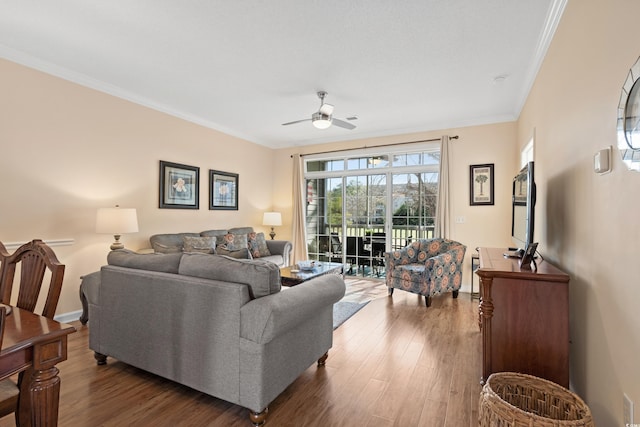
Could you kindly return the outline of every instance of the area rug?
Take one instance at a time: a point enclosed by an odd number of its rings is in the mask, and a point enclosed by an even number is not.
[[[361,303],[342,301],[338,301],[340,302],[335,303],[333,309],[333,328],[334,330],[344,323],[347,320],[368,304],[368,301]]]

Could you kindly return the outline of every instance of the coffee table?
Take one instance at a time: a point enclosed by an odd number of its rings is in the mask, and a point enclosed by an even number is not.
[[[280,268],[282,286],[294,286],[317,277],[329,274],[335,274],[342,275],[344,266],[342,263],[322,262],[316,262],[316,267],[312,270],[298,270],[296,265]]]

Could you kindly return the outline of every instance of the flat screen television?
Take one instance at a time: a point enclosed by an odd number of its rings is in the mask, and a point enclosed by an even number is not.
[[[512,216],[511,233],[514,246],[519,249],[525,250],[533,241],[533,237],[535,221],[536,187],[534,176],[534,162],[532,161],[527,163],[513,179],[512,194]]]

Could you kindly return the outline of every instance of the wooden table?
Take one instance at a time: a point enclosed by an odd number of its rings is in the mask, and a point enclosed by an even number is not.
[[[13,307],[11,313],[6,318],[4,338],[0,352],[0,381],[18,373],[22,373],[21,391],[18,410],[18,426],[57,426],[60,385],[56,364],[67,359],[67,336],[76,331],[73,326],[60,323],[28,311]]]
[[[291,266],[280,268],[281,276],[281,284],[284,286],[293,286],[323,275],[330,274],[343,274],[343,269],[344,267],[342,263],[322,262],[318,262],[318,266],[311,270],[305,271],[301,270],[297,271],[297,266]]]

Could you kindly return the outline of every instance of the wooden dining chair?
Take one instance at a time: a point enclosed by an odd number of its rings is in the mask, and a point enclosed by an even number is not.
[[[15,306],[21,309],[35,312],[36,307],[46,271],[49,270],[50,276],[48,294],[42,312],[42,316],[53,319],[60,295],[64,275],[65,265],[60,263],[52,249],[41,240],[33,240],[18,248],[13,254],[9,254],[4,246],[0,241],[0,300],[3,304],[10,305],[16,267],[20,265],[20,280],[18,286],[18,296]],[[22,379],[26,371],[19,373],[17,385],[11,378],[0,381],[0,418],[16,412],[21,391],[24,396],[28,395],[28,390],[20,390]],[[2,316],[2,336],[4,331],[5,310]]]
[[[0,415],[4,416],[14,412],[17,407],[19,392],[17,385],[10,380],[0,381]],[[2,344],[4,335],[5,323],[7,312],[6,307],[0,305],[0,349]]]
[[[59,262],[53,250],[41,240],[33,240],[21,246],[12,254],[8,254],[4,245],[0,242],[0,302],[10,306],[16,266],[20,265],[20,279],[17,302],[14,304],[19,308],[34,312],[47,268],[51,273],[47,298],[42,312],[42,316],[53,319],[60,295],[64,274],[65,266]]]

